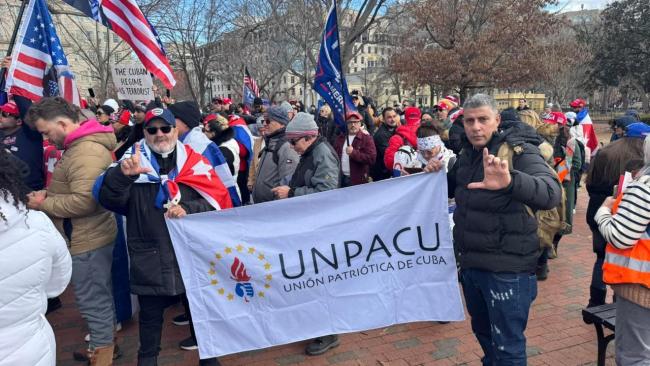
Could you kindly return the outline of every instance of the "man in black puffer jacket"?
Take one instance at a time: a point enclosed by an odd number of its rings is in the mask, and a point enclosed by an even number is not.
[[[138,366],[157,365],[157,357],[160,350],[164,310],[178,300],[178,295],[184,294],[185,290],[169,233],[165,221],[165,217],[174,218],[215,209],[197,191],[182,183],[178,184],[181,196],[180,202],[166,209],[157,205],[157,197],[160,193],[160,185],[143,179],[150,170],[140,166],[139,161],[147,157],[138,148],[131,158],[125,159],[117,166],[107,169],[98,193],[99,202],[106,208],[124,215],[127,219],[127,239],[130,261],[130,291],[137,295],[140,307],[139,318],[140,347],[138,351]],[[157,108],[148,112],[143,123],[145,142],[151,154],[151,161],[156,160],[159,176],[168,174],[177,167],[177,146],[178,136],[174,117],[170,111]],[[200,360],[200,365],[220,365],[216,358]],[[181,343],[196,343],[193,327],[189,318],[192,336]],[[185,296],[184,305],[188,308]]]
[[[536,219],[527,212],[526,205],[533,210],[551,209],[559,204],[561,197],[561,185],[541,156],[538,146],[542,140],[533,129],[517,120],[501,120],[494,98],[478,93],[464,103],[464,127],[466,138],[457,161],[448,174],[449,196],[455,197],[457,206],[454,215],[454,245],[459,257],[461,281],[468,311],[472,318],[472,328],[484,352],[483,365],[526,365],[526,340],[524,335],[530,306],[538,293],[535,272],[540,250]],[[506,142],[513,150],[512,166],[496,157],[499,147]],[[437,170],[441,168],[439,162],[431,161],[425,170]]]

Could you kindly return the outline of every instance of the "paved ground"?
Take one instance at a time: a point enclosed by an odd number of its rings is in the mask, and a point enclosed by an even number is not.
[[[399,366],[406,365],[480,365],[481,350],[471,331],[469,321],[442,325],[435,323],[414,323],[341,336],[341,346],[319,357],[308,357],[303,354],[304,342],[223,357],[220,362],[225,366],[246,365],[254,366],[281,365]],[[572,235],[564,237],[560,245],[560,257],[550,262],[551,270],[548,281],[539,283],[538,297],[533,306],[527,331],[529,361],[530,365],[595,365],[597,351],[594,327],[583,324],[581,310],[588,300],[588,290],[594,258],[591,248],[590,232],[585,224],[586,192],[582,189],[576,215],[576,226]],[[47,317],[55,328],[59,366],[82,365],[72,360],[72,351],[84,346],[83,337],[85,333],[80,316],[74,305],[72,293],[69,289],[62,297],[64,308]],[[180,306],[168,309],[163,336],[162,351],[159,360],[159,365],[198,365],[197,353],[179,350],[177,344],[189,334],[189,328],[171,325],[171,318],[181,312]],[[118,342],[125,355],[115,365],[135,365],[138,343],[137,323],[133,321],[123,325],[123,330],[118,333]],[[613,342],[609,348],[608,365],[613,365]]]

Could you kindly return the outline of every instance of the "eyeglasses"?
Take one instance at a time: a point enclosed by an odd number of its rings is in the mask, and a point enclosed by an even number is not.
[[[158,130],[160,130],[163,134],[167,134],[171,132],[172,128],[171,126],[163,126],[161,127],[149,127],[145,128],[148,134],[153,135],[157,134]]]
[[[289,145],[295,146],[298,142],[299,141],[305,137],[303,136],[303,137],[296,138],[294,139],[290,139],[288,142],[291,144]]]
[[[346,122],[348,123],[346,124],[359,124],[362,122],[358,120],[351,120]]]
[[[271,122],[272,121],[268,119],[264,119],[263,124],[265,125],[269,125]]]

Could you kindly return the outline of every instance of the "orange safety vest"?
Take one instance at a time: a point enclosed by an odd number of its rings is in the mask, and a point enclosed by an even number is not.
[[[606,254],[603,269],[603,279],[606,284],[622,284],[627,283],[640,284],[650,288],[650,226],[633,247],[628,249],[618,249],[609,242],[606,247]],[[620,194],[612,208],[612,213],[615,214],[622,199],[623,194]]]

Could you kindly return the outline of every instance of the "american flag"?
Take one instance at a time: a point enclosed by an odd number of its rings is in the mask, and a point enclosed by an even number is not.
[[[54,25],[46,4],[44,0],[30,0],[25,10],[24,16],[19,29],[5,88],[10,94],[22,96],[36,102],[44,96],[61,96],[73,104],[80,105],[79,93]]]
[[[248,86],[251,91],[254,95],[255,97],[259,97],[259,89],[257,84],[254,78],[252,78],[246,66],[245,71],[244,80],[244,87]]]
[[[64,1],[98,22],[111,29],[132,48],[146,69],[163,82],[166,88],[171,89],[176,83],[174,75],[161,42],[154,28],[142,12],[134,0],[64,0]]]

